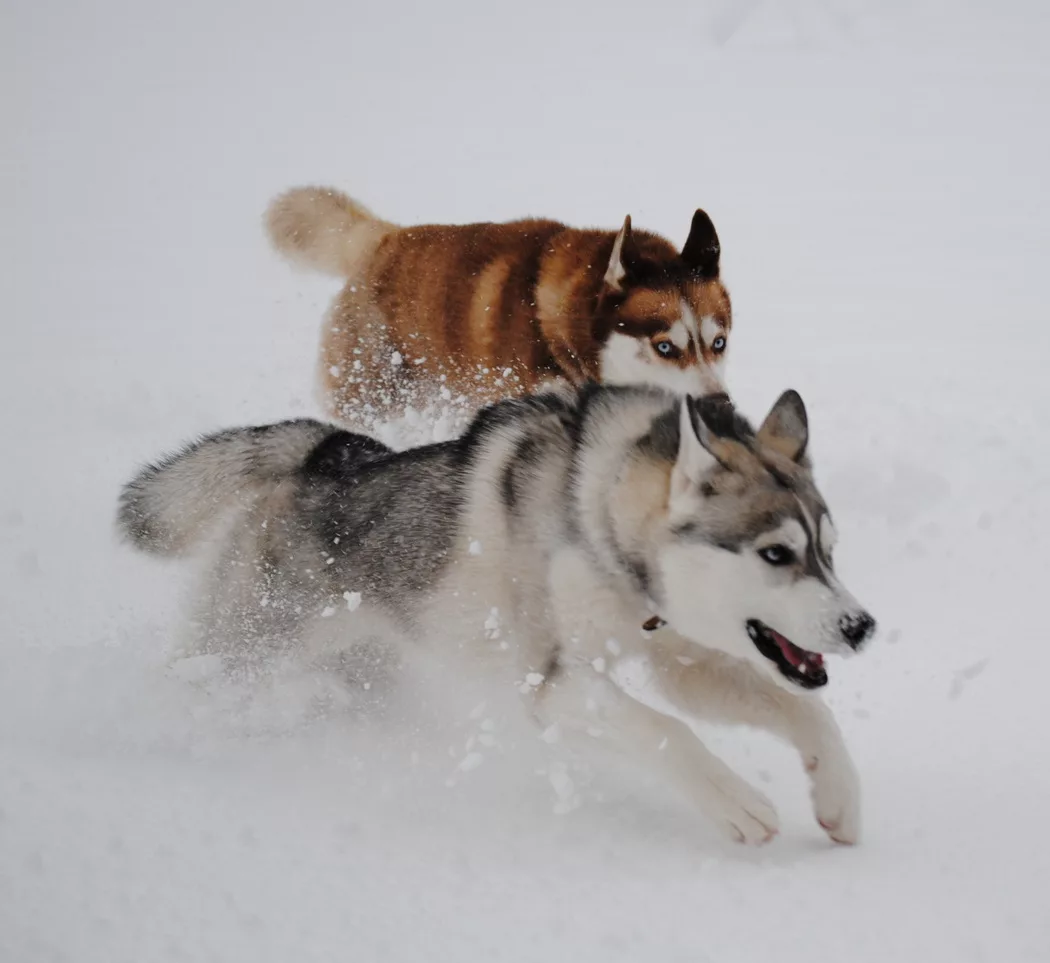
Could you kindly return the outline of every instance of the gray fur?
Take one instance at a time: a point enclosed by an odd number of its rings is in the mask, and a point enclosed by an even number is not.
[[[470,513],[469,494],[479,474],[489,478],[493,502],[503,512],[503,550],[524,567],[539,573],[561,547],[578,546],[625,592],[661,605],[665,601],[651,545],[643,535],[625,537],[611,493],[624,466],[644,463],[670,473],[680,447],[679,400],[656,389],[588,386],[568,397],[553,392],[499,403],[481,411],[462,438],[397,453],[371,439],[311,420],[224,431],[202,439],[141,472],[121,493],[118,526],[137,547],[155,554],[172,554],[204,541],[222,516],[231,516],[231,528],[222,536],[205,619],[239,637],[295,636],[303,619],[355,590],[405,630],[420,628],[420,614],[451,567],[460,564]],[[715,466],[705,483],[705,512],[673,531],[676,538],[701,541],[735,552],[789,516],[807,525],[798,506],[806,502],[816,519],[826,510],[805,466],[762,449],[751,427],[723,396],[693,403],[693,423],[721,446],[725,466]],[[816,559],[807,559],[803,575],[822,575]],[[793,404],[784,420],[790,424],[805,423]],[[815,532],[812,552],[820,551]]]
[[[584,745],[615,744],[683,790],[733,839],[759,844],[776,834],[777,816],[768,801],[701,745],[677,716],[762,726],[792,741],[808,764],[816,817],[835,841],[855,842],[860,831],[857,776],[833,720],[810,692],[828,682],[821,653],[848,654],[867,642],[875,623],[836,578],[820,529],[835,537],[806,455],[809,428],[801,398],[784,394],[756,433],[724,397],[685,401],[652,389],[589,386],[567,395],[550,393],[497,404],[480,412],[461,438],[404,452],[311,420],[232,430],[208,437],[138,474],[120,496],[119,526],[136,547],[162,555],[199,545],[213,555],[193,627],[198,651],[263,662],[274,649],[293,645],[315,658],[369,674],[430,647],[444,664],[464,656],[456,671],[490,674],[498,692],[522,691],[539,721],[584,736]],[[619,660],[649,665],[649,677],[672,714],[633,698],[616,679]]]
[[[520,510],[557,511],[549,486],[536,483],[553,462],[563,462],[571,442],[571,406],[556,393],[505,402],[482,410],[462,438],[397,453],[369,438],[309,419],[231,430],[204,437],[141,471],[121,492],[118,513],[118,529],[137,547],[152,554],[173,555],[204,541],[225,513],[240,512],[221,551],[209,608],[224,630],[267,637],[295,631],[295,610],[312,611],[352,587],[404,626],[413,626],[417,602],[427,595],[452,560],[450,553],[462,526],[465,492],[473,466],[493,437],[515,431],[519,438],[519,454],[506,469],[521,487]],[[253,571],[252,586],[245,596],[227,589],[238,582],[222,574],[245,565]]]
[[[255,428],[231,429],[198,439],[173,454],[147,466],[123,489],[119,500],[118,525],[123,534],[141,550],[161,555],[176,554],[203,535],[204,529],[215,522],[227,506],[260,483],[277,481],[297,470],[309,453],[328,435],[340,429],[311,420],[301,419]]]

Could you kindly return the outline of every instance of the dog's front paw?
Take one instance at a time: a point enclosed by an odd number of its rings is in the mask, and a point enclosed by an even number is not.
[[[832,840],[840,844],[853,845],[859,841],[861,830],[860,795],[859,776],[849,756],[836,757],[830,755],[826,757],[810,757],[806,762],[806,768],[811,774],[814,811],[818,822]]]
[[[741,779],[733,785],[721,784],[714,786],[705,807],[705,812],[730,840],[749,845],[761,845],[773,839],[779,833],[779,818],[772,804],[765,796]]]

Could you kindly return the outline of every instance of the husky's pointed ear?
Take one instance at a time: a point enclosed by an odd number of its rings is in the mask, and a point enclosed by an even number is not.
[[[725,442],[717,436],[703,416],[701,408],[691,397],[684,397],[679,405],[679,450],[672,474],[671,487],[671,500],[695,489],[704,475],[714,467],[728,458]]]
[[[783,393],[770,411],[757,433],[756,438],[760,445],[769,448],[794,461],[799,462],[805,457],[808,441],[808,416],[802,399],[796,391],[788,390]]]
[[[684,397],[679,406],[679,430],[680,436],[678,453],[674,471],[676,476],[681,476],[681,481],[694,483],[698,481],[702,475],[715,465],[715,460],[704,443],[704,438],[708,433],[706,427],[696,416],[695,408],[690,397]]]
[[[704,210],[698,209],[693,216],[690,232],[681,253],[681,258],[692,272],[705,279],[714,279],[719,276],[720,264],[720,242],[713,223]]]
[[[620,293],[623,289],[623,281],[627,274],[627,258],[632,242],[631,216],[627,215],[620,231],[614,241],[610,258],[604,277],[604,284],[613,291]]]

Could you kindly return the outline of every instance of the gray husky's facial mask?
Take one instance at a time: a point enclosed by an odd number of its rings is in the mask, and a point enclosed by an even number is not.
[[[679,450],[671,476],[668,504],[669,537],[658,552],[663,617],[681,634],[700,644],[750,661],[786,688],[816,689],[828,683],[823,654],[852,654],[873,634],[875,622],[833,573],[832,554],[836,536],[830,515],[813,481],[807,457],[808,418],[798,393],[784,392],[756,433],[735,411],[725,395],[686,400],[681,404]]]

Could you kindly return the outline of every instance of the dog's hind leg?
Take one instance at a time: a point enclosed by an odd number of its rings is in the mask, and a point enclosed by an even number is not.
[[[679,788],[732,840],[750,844],[762,844],[778,833],[778,817],[770,801],[728,767],[723,761],[708,750],[684,723],[636,700],[587,665],[566,670],[537,694],[539,713],[546,723],[557,723],[566,735],[575,735],[577,745],[586,745],[592,753],[603,746],[628,755],[632,761]]]
[[[860,835],[860,799],[859,778],[836,721],[827,705],[816,694],[793,694],[726,656],[690,649],[689,665],[681,664],[675,645],[665,648],[655,641],[650,653],[657,670],[654,674],[663,693],[682,714],[709,721],[746,725],[764,729],[791,743],[799,752],[809,776],[816,819],[834,842],[856,844]]]
[[[319,398],[325,410],[333,419],[351,428],[368,432],[374,430],[376,423],[404,414],[406,406],[418,406],[420,390],[413,358],[403,356],[404,347],[394,341],[392,324],[375,303],[370,289],[364,281],[348,284],[340,294],[323,322],[318,380]]]

